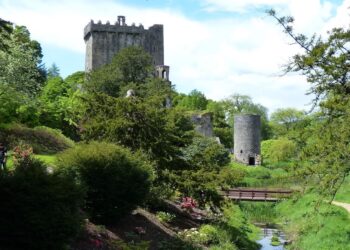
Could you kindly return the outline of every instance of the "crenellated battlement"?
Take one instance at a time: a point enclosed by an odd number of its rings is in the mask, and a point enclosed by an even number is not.
[[[118,20],[113,24],[112,24],[108,21],[105,22],[107,23],[102,23],[101,19],[96,23],[92,20],[85,26],[84,31],[84,39],[86,40],[89,35],[93,32],[110,32],[121,33],[125,32],[130,33],[141,33],[148,30],[161,30],[163,29],[163,25],[157,24],[154,25],[145,30],[144,26],[140,23],[137,27],[135,23],[132,23],[132,25],[127,25],[125,21],[125,17],[123,16],[118,16]]]
[[[108,21],[104,23],[100,20],[96,22],[92,20],[88,23],[84,29],[84,38],[86,45],[86,71],[94,70],[95,69],[110,62],[114,56],[116,54],[122,49],[129,46],[137,46],[141,47],[151,55],[155,66],[164,64],[164,46],[163,25],[155,24],[147,29],[146,30],[142,24],[136,25],[135,24],[127,25],[125,16],[118,16],[117,20],[113,25]],[[168,77],[170,71],[167,69],[163,76],[164,77]]]

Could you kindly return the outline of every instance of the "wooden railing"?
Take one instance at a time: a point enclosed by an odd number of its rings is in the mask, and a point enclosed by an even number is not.
[[[276,201],[288,198],[292,195],[293,191],[289,190],[275,189],[276,190],[268,189],[246,188],[231,188],[233,189],[222,190],[222,195],[230,199],[236,200],[257,201]]]

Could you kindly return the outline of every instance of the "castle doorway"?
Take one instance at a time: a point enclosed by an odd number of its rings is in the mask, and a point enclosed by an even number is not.
[[[249,161],[248,164],[251,165],[255,165],[255,157],[249,157]]]

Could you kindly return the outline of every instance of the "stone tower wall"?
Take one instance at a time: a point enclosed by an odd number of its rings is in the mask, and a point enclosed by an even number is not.
[[[209,137],[213,137],[212,115],[211,113],[210,113],[206,113],[202,114],[194,114],[191,116],[191,120],[195,127],[195,131],[196,131],[204,136]]]
[[[139,46],[152,55],[154,65],[164,65],[164,48],[163,25],[152,25],[149,29],[145,29],[142,25],[137,26],[133,25],[129,26],[125,24],[125,17],[119,16],[117,21],[113,26],[107,22],[106,24],[98,23],[91,21],[87,25],[84,30],[84,38],[86,45],[86,49],[85,70],[90,71],[108,63],[110,63],[115,54],[117,54],[120,50],[129,46]]]
[[[260,133],[261,123],[259,115],[248,115],[238,115],[234,116],[234,151],[235,159],[239,162],[246,164],[253,165],[260,165],[261,161],[260,150]]]

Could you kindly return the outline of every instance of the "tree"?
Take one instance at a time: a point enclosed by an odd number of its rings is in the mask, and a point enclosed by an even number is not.
[[[54,62],[49,69],[47,71],[47,76],[48,78],[59,77],[60,75],[60,71],[58,67]]]
[[[59,166],[59,171],[62,175],[75,178],[76,182],[86,188],[86,200],[85,211],[88,212],[94,222],[111,224],[120,219],[145,201],[147,195],[150,189],[153,177],[153,171],[151,163],[140,153],[133,154],[130,150],[114,144],[102,142],[91,142],[88,144],[81,144],[64,152],[60,155]]]
[[[212,138],[198,136],[200,137],[195,137],[192,143],[186,147],[182,148],[183,156],[188,165],[188,167],[174,171],[173,175],[171,176],[176,186],[184,195],[193,197],[199,201],[200,205],[210,204],[213,207],[218,205],[221,200],[221,196],[217,193],[217,188],[221,186],[222,187],[229,182],[231,183],[239,178],[239,176],[234,176],[230,174],[230,169],[224,167],[230,162],[229,153],[223,146],[219,144]],[[229,176],[234,178],[229,180],[223,176]]]
[[[183,97],[181,101],[180,100],[177,106],[193,111],[198,110],[205,110],[207,105],[208,101],[203,93],[195,89],[189,93],[189,95]]]
[[[311,86],[309,93],[315,94],[314,105],[319,105],[320,111],[317,118],[308,129],[309,133],[306,144],[302,151],[300,165],[304,167],[297,171],[307,180],[312,180],[313,177],[317,179],[315,187],[323,194],[332,200],[343,181],[350,171],[349,164],[349,138],[347,125],[350,121],[349,116],[350,92],[349,77],[350,55],[349,51],[350,39],[350,29],[335,28],[328,33],[328,37],[324,39],[315,35],[309,38],[301,34],[295,34],[292,24],[295,18],[289,17],[278,17],[273,9],[268,12],[283,28],[285,33],[289,35],[296,44],[302,49],[301,53],[295,55],[285,67],[285,72],[299,72],[306,76],[307,80]]]
[[[63,112],[64,106],[63,108],[60,101],[62,97],[67,96],[68,92],[68,84],[60,77],[56,77],[50,76],[48,80],[41,93],[40,98],[41,105],[40,110],[40,124],[53,128],[62,129],[64,125],[63,126],[64,120],[64,116]]]
[[[144,84],[148,78],[152,76],[153,66],[151,56],[141,48],[137,47],[128,47],[121,50],[115,55],[110,64],[105,65],[87,75],[87,81],[84,85],[85,89],[90,92],[101,92],[115,97],[119,96],[120,88],[131,83],[140,84]]]
[[[291,133],[298,129],[302,129],[304,128],[300,126],[302,125],[306,125],[302,122],[306,119],[306,115],[304,111],[301,111],[294,108],[287,108],[283,109],[278,109],[274,112],[271,114],[271,118],[270,121],[273,132],[277,137],[281,137],[285,136],[286,137],[292,138],[295,136]]]
[[[31,126],[38,125],[37,105],[36,97],[40,92],[45,80],[45,71],[41,64],[42,57],[40,43],[30,39],[30,32],[23,26],[16,26],[4,20],[0,20],[0,36],[1,40],[0,51],[0,101],[2,104],[0,114],[2,120],[8,122],[17,121],[27,123]]]
[[[277,163],[283,161],[288,161],[293,160],[293,159],[296,155],[296,143],[290,140],[283,138],[282,139],[274,140],[266,140],[261,143],[261,146],[262,156],[265,163]]]
[[[8,21],[4,20],[0,18],[0,49],[1,51],[5,51],[8,49],[8,45],[7,41],[9,40],[10,34],[12,31],[12,23]]]

